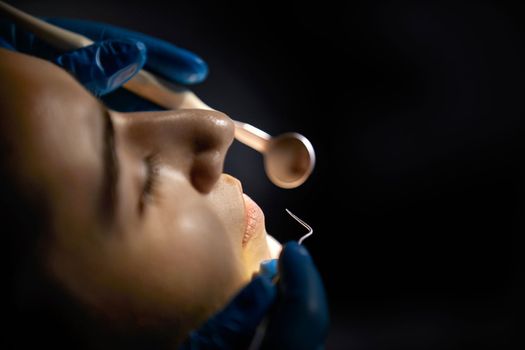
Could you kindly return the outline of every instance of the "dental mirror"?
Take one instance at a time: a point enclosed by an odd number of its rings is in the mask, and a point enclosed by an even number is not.
[[[286,133],[273,137],[261,130],[249,124],[237,121],[235,121],[235,136],[237,140],[258,151],[263,155],[264,159],[265,170],[268,177],[276,186],[288,189],[297,187],[305,182],[313,170],[315,163],[315,153],[312,145],[308,139],[302,135],[294,132]]]
[[[287,133],[274,137],[261,130],[243,122],[235,121],[235,138],[246,145],[253,148],[263,154],[266,174],[271,181],[279,187],[288,189],[297,187],[305,182],[313,170],[315,163],[315,155],[313,147],[307,138],[297,133]],[[122,86],[127,89],[161,106],[170,109],[199,108],[213,110],[188,89],[182,88],[164,80],[143,69]],[[91,40],[81,35],[53,25],[19,10],[5,3],[0,0],[0,13],[5,15],[52,46],[62,50],[70,50],[93,44]]]

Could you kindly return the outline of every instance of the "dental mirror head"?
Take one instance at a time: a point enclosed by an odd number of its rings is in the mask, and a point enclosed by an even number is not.
[[[313,170],[315,163],[315,153],[312,145],[308,139],[302,135],[297,133],[284,133],[269,140],[263,153],[265,170],[268,177],[272,182],[279,187],[289,189],[298,187],[305,182]]]

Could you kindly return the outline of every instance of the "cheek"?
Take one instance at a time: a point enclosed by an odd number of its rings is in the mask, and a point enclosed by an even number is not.
[[[166,200],[169,192],[163,191],[163,200],[157,207],[152,209],[143,225],[132,232],[126,233],[125,248],[119,247],[125,253],[118,263],[129,280],[138,303],[145,308],[145,312],[156,310],[168,316],[175,316],[202,321],[223,306],[226,302],[246,281],[241,255],[221,221],[203,198],[190,192],[181,197],[183,191],[179,189],[170,201]]]
[[[204,197],[197,193],[184,181],[173,181],[160,190],[161,196],[149,209],[141,222],[128,217],[127,224],[114,232],[90,233],[91,241],[82,243],[77,238],[66,254],[61,254],[57,262],[60,278],[77,296],[96,308],[105,312],[133,319],[138,315],[152,319],[167,320],[176,320],[183,331],[198,325],[223,306],[250,279],[244,266],[238,226],[242,216],[234,207],[220,209],[219,199],[231,201],[234,192],[223,188],[222,195]]]

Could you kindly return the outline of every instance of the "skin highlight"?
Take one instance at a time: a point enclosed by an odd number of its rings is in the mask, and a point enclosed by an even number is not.
[[[11,151],[8,162],[21,188],[29,193],[39,193],[50,209],[50,232],[42,241],[41,252],[47,274],[88,308],[124,327],[146,324],[150,326],[174,324],[176,337],[182,337],[224,306],[232,296],[242,288],[258,270],[261,261],[277,257],[278,251],[269,249],[263,216],[253,237],[243,244],[247,220],[241,183],[233,177],[222,172],[224,159],[233,139],[234,127],[230,118],[220,112],[203,110],[121,113],[109,110],[64,71],[50,63],[33,57],[0,49],[1,136]],[[118,167],[118,181],[113,193],[107,194],[106,153],[114,156]],[[112,153],[106,150],[108,143],[104,139],[108,125],[113,129]],[[153,174],[156,178],[149,194],[144,191]],[[115,208],[108,208],[105,199],[114,195]],[[154,158],[154,165],[148,162]]]

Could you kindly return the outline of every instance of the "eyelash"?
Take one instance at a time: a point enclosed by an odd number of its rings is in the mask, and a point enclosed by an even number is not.
[[[159,182],[160,164],[160,157],[156,154],[152,154],[145,158],[146,172],[146,179],[143,188],[141,199],[139,205],[141,212],[145,206],[147,201],[151,201],[151,199],[154,199],[157,187]]]

